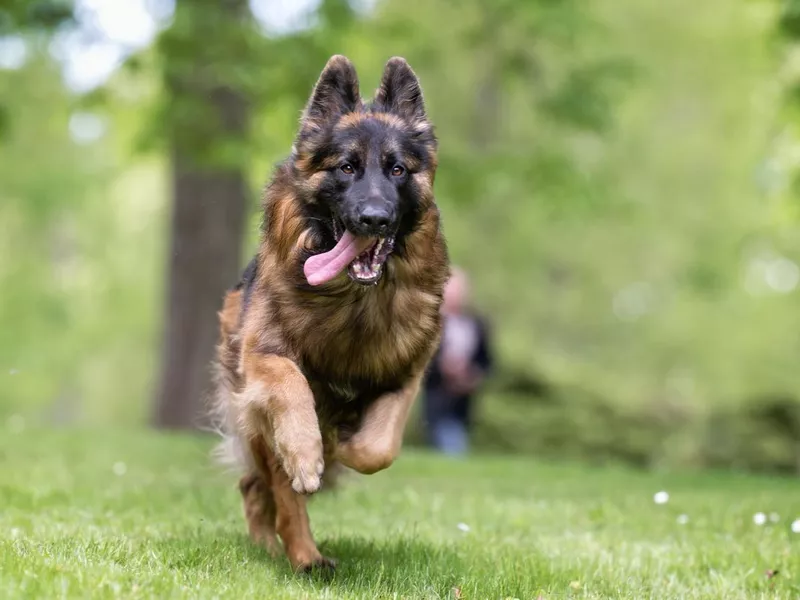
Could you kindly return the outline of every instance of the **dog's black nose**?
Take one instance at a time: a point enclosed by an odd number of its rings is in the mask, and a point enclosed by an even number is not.
[[[390,212],[386,207],[374,204],[368,204],[360,211],[359,218],[359,222],[362,227],[376,233],[381,232],[385,232],[391,224],[392,220],[392,216]]]

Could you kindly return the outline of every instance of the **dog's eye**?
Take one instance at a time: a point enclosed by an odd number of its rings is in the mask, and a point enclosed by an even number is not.
[[[402,175],[405,171],[405,170],[401,165],[396,165],[392,168],[391,173],[392,175],[398,177]]]
[[[354,174],[354,170],[353,166],[348,163],[344,163],[346,164],[341,165],[340,169],[343,173],[347,175],[351,175]]]

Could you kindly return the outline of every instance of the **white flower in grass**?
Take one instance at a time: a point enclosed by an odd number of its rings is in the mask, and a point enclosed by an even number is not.
[[[126,474],[127,470],[127,465],[123,462],[119,461],[114,464],[112,468],[114,474],[121,477]]]
[[[462,522],[457,525],[458,529],[463,532],[465,532],[465,533],[470,531],[470,526],[465,523]]]
[[[773,512],[769,514],[769,520],[773,523],[778,523],[780,519],[780,517],[777,513]]]
[[[654,502],[659,505],[666,504],[669,500],[669,494],[665,491],[658,491],[654,496]]]
[[[792,532],[800,534],[800,519],[796,519],[791,525],[791,528]]]
[[[689,522],[689,518],[688,515],[684,514],[680,514],[677,518],[677,523],[681,525],[685,525]]]
[[[765,524],[767,520],[767,516],[762,512],[758,512],[753,515],[753,521],[756,525],[761,526]]]

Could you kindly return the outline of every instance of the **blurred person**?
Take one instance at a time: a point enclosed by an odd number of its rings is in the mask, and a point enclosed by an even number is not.
[[[441,343],[431,363],[424,382],[424,414],[429,443],[442,452],[449,454],[464,454],[469,448],[469,429],[472,422],[473,405],[476,393],[490,372],[492,364],[487,323],[478,313],[469,308],[469,280],[464,270],[454,266],[451,275],[445,288],[442,308],[443,328]]]

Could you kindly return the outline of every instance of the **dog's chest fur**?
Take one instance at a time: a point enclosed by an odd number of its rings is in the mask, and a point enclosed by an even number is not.
[[[342,295],[305,295],[302,302],[291,303],[280,308],[280,322],[286,324],[284,335],[297,356],[298,362],[310,379],[325,382],[333,394],[345,400],[365,387],[388,388],[402,385],[435,343],[440,327],[439,307],[440,295],[437,290],[385,280],[376,287],[364,288],[352,283]]]
[[[389,276],[377,286],[364,288],[354,284],[345,284],[341,293],[328,295],[316,294],[301,294],[291,302],[274,302],[273,309],[276,322],[283,324],[283,335],[289,350],[308,379],[314,394],[320,416],[331,425],[339,427],[358,420],[365,407],[382,394],[400,389],[421,369],[434,349],[439,337],[441,289],[438,285],[427,286],[422,282],[401,283]]]

